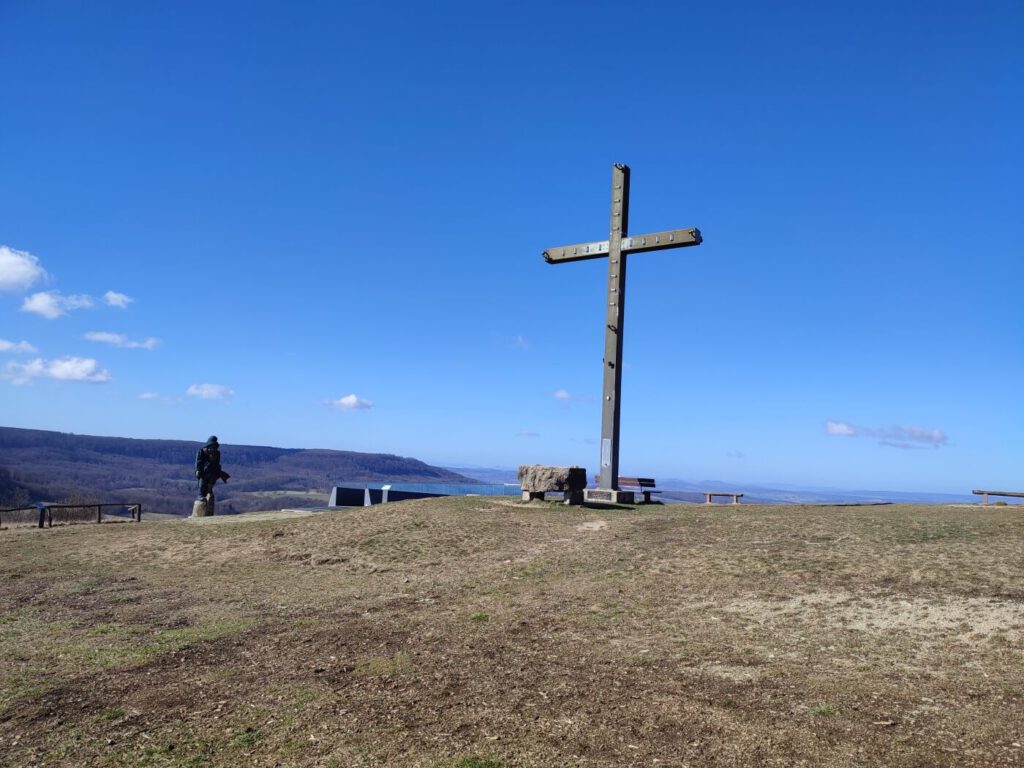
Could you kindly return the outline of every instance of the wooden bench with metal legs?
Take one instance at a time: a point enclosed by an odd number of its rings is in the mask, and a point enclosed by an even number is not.
[[[655,489],[656,485],[656,481],[651,478],[623,477],[619,477],[618,482],[619,490],[628,491],[638,490],[643,496],[643,503],[652,503],[651,498],[651,494],[659,494],[663,492]],[[594,482],[599,483],[599,476],[594,476]]]

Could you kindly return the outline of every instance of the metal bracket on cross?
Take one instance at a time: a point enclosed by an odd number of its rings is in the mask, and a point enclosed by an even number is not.
[[[623,238],[621,244],[622,254],[637,253],[698,245],[703,241],[700,231],[695,228],[673,230]],[[611,241],[600,241],[553,248],[543,251],[543,257],[549,263],[554,264],[605,257],[609,255]]]

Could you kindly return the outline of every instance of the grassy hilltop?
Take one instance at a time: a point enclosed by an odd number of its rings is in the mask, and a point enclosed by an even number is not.
[[[515,766],[1020,766],[1024,757],[1024,515],[1012,508],[888,507],[849,508],[672,506],[593,510],[476,497],[422,500],[291,520],[175,522],[0,530],[0,766],[422,766],[426,768],[511,768]]]

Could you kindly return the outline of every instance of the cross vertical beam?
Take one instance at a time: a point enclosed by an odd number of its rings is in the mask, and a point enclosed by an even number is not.
[[[702,244],[702,236],[698,228],[666,230],[637,236],[628,236],[630,168],[622,164],[614,164],[612,178],[610,235],[608,240],[556,247],[544,250],[542,256],[548,264],[557,264],[607,257],[609,271],[606,307],[602,408],[601,455],[597,489],[591,489],[594,499],[600,501],[632,501],[633,493],[619,491],[619,438],[626,278],[627,254],[695,246]]]
[[[601,455],[598,483],[600,489],[618,490],[619,470],[619,439],[625,298],[627,258],[622,248],[622,239],[628,235],[628,216],[630,171],[627,166],[618,163],[613,166],[611,198],[610,232],[608,258],[608,279],[602,400]]]

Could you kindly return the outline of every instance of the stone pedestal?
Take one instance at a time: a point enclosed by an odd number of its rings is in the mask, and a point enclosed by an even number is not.
[[[544,500],[546,492],[560,492],[564,494],[566,504],[581,504],[583,500],[582,490],[586,483],[586,469],[579,467],[556,467],[540,465],[521,465],[518,471],[523,501]]]
[[[612,490],[595,488],[588,488],[583,491],[585,503],[592,503],[617,504],[635,504],[635,493],[631,491]]]
[[[200,517],[213,516],[215,503],[212,497],[207,500],[198,499],[194,501],[192,513],[191,517]]]

